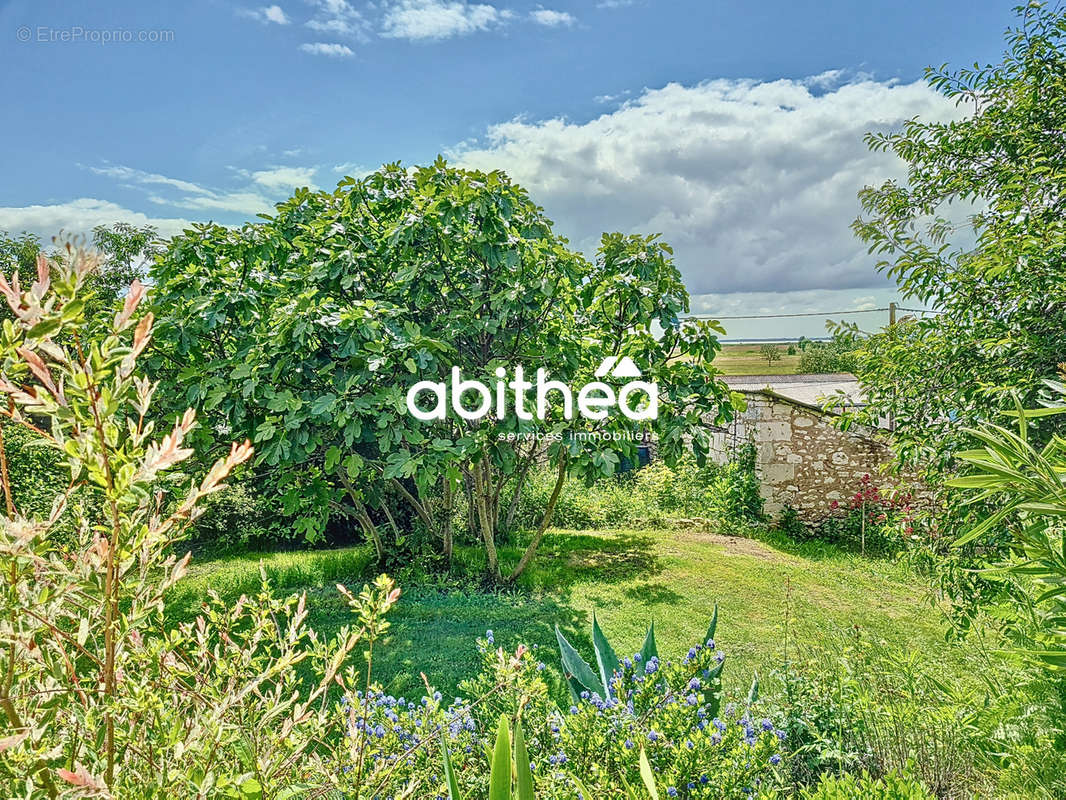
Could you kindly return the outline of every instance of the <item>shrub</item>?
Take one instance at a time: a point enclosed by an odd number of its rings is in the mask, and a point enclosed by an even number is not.
[[[837,335],[827,342],[810,341],[802,351],[798,372],[807,373],[854,372],[857,368],[857,360],[855,354],[857,344],[852,336],[842,335]]]
[[[936,795],[946,798],[970,797],[981,780],[976,764],[983,736],[975,723],[984,698],[972,691],[945,686],[937,670],[904,653],[865,639],[856,631],[832,651],[810,652],[787,669],[784,679],[785,728],[790,750],[789,764],[794,785],[806,785],[823,772],[866,771],[877,778],[911,769]]]
[[[699,467],[689,458],[672,468],[658,461],[638,470],[599,480],[590,485],[574,480],[567,481],[557,501],[554,520],[558,527],[576,529],[656,527],[675,517],[703,517],[731,527],[755,523],[763,520],[763,502],[755,469],[755,447],[747,443],[726,465]],[[523,527],[534,525],[554,486],[555,475],[547,470],[535,470],[521,496],[516,522]]]
[[[837,776],[823,774],[817,786],[812,789],[803,790],[800,796],[804,800],[935,800],[935,796],[929,792],[921,782],[905,773],[892,772],[881,778],[873,778],[865,773],[858,776],[848,773]]]
[[[640,753],[644,750],[661,794],[669,797],[737,799],[767,795],[783,781],[783,733],[760,709],[755,691],[744,701],[728,697],[716,712],[704,700],[704,681],[720,667],[724,656],[712,641],[695,645],[679,662],[635,655],[623,659],[612,679],[613,695],[607,699],[584,689],[561,708],[554,702],[550,671],[534,651],[521,645],[512,653],[496,645],[492,630],[476,643],[481,664],[478,674],[461,684],[462,697],[447,701],[430,687],[421,699],[391,696],[375,685],[343,697],[337,710],[346,745],[336,751],[340,790],[353,792],[357,782],[369,796],[441,797],[450,795],[440,747],[446,748],[458,797],[483,796],[492,769],[492,744],[503,724],[521,725],[537,798],[573,798],[579,786],[589,797],[626,798],[625,786],[640,786]],[[364,764],[359,777],[359,752]]]
[[[279,500],[262,495],[250,481],[236,480],[226,491],[211,495],[204,501],[204,514],[194,522],[190,529],[190,538],[207,549],[225,551],[290,542],[296,538],[292,518],[284,514]]]
[[[332,764],[329,691],[354,683],[355,674],[343,661],[361,641],[372,654],[373,641],[388,628],[382,617],[399,595],[385,576],[356,597],[343,590],[361,628],[342,627],[333,639],[323,639],[305,626],[306,597],[274,598],[265,584],[259,594],[228,608],[213,597],[195,621],[170,629],[164,623],[164,593],[184,575],[190,556],[178,560],[171,551],[184,528],[202,512],[201,500],[222,489],[228,473],[252,454],[249,444],[236,445],[174,500],[164,490],[176,467],[193,453],[184,443],[196,420],[193,410],[185,411],[167,434],[157,439],[149,412],[156,386],[136,372],[137,360],[151,338],[152,316],[135,316],[146,289],[135,281],[105,334],[98,341],[85,337],[83,287],[97,260],[70,247],[58,263],[38,258],[36,279],[28,290],[0,275],[0,289],[16,319],[2,325],[0,390],[13,401],[12,421],[32,429],[58,453],[68,472],[45,520],[5,514],[0,525],[0,634],[7,664],[0,682],[0,709],[6,719],[0,775],[7,796],[38,799],[77,795],[103,797],[282,797],[310,787],[325,793],[337,783]],[[73,546],[64,548],[54,534],[72,487],[81,484],[104,512],[94,517],[75,511]],[[302,681],[295,668],[303,662],[317,679]]]
[[[794,510],[786,509],[778,528],[797,541],[818,540],[867,553],[895,553],[911,541],[914,516],[911,509],[912,496],[904,492],[884,492],[878,488],[869,474],[864,474],[855,492],[844,503],[834,500],[829,505],[830,515],[817,524],[804,525]]]

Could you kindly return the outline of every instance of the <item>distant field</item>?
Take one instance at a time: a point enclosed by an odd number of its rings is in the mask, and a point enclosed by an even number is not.
[[[795,355],[787,355],[788,344],[778,344],[783,358],[768,365],[767,360],[760,355],[760,344],[726,344],[714,362],[715,366],[720,369],[727,375],[795,374],[798,370],[800,358],[798,348]]]

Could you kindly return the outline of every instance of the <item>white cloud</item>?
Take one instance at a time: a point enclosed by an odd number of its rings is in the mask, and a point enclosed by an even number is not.
[[[628,7],[634,5],[636,0],[600,0],[602,1],[597,3],[597,8],[614,9]]]
[[[282,25],[288,25],[291,21],[279,5],[272,5],[251,9],[238,9],[239,14],[255,19],[263,23],[272,23]]]
[[[568,26],[574,25],[577,21],[575,17],[568,12],[539,8],[530,13],[531,19],[538,24],[549,27]]]
[[[313,167],[276,167],[269,169],[256,171],[251,173],[252,179],[258,184],[270,190],[281,190],[290,191],[298,187],[307,187],[316,188],[314,181],[314,176],[317,170]]]
[[[355,54],[348,46],[338,43],[330,43],[317,42],[313,43],[305,43],[300,45],[300,49],[305,52],[315,55],[321,55],[334,58],[346,58],[351,57]]]
[[[137,225],[154,225],[163,236],[171,236],[190,226],[190,222],[186,219],[153,217],[131,210],[109,201],[92,198],[80,198],[64,203],[18,207],[0,207],[0,229],[13,234],[25,231],[36,234],[46,243],[61,232],[72,235],[88,235],[95,226],[126,222]]]
[[[463,0],[397,0],[387,7],[382,23],[381,36],[414,40],[444,39],[487,30],[504,22],[513,15],[510,11],[499,9],[492,5],[468,3]]]
[[[273,210],[273,201],[262,193],[261,189],[270,191],[273,197],[281,193],[276,190],[283,188],[291,189],[293,185],[283,186],[286,173],[291,177],[304,177],[315,172],[297,168],[280,168],[273,170],[265,170],[252,174],[241,172],[241,176],[252,181],[252,185],[235,190],[224,190],[205,187],[192,182],[120,165],[110,165],[105,167],[89,167],[90,172],[119,180],[125,185],[137,188],[152,187],[164,187],[173,191],[169,196],[157,192],[148,195],[147,199],[154,204],[201,211],[218,211],[250,217]],[[256,175],[262,175],[263,179],[259,180]]]
[[[363,14],[346,0],[311,0],[316,7],[315,15],[305,23],[308,28],[321,33],[327,33],[335,36],[352,38],[362,42],[369,39],[368,33],[370,26]]]
[[[912,116],[947,119],[961,115],[955,105],[920,82],[904,85],[859,78],[823,91],[821,85],[839,83],[840,76],[823,75],[811,82],[799,80],[714,80],[691,86],[672,84],[645,92],[612,112],[580,124],[557,118],[538,122],[515,120],[491,127],[484,145],[460,145],[452,156],[466,165],[503,169],[528,188],[566,236],[585,252],[595,252],[601,231],[661,232],[675,248],[676,261],[692,294],[886,287],[873,269],[873,260],[848,227],[860,210],[856,195],[863,185],[903,176],[902,164],[892,155],[870,152],[862,140],[865,131],[893,129]]]
[[[135,169],[117,164],[104,167],[88,167],[89,171],[95,174],[118,179],[128,184],[155,185],[164,185],[186,193],[205,194],[210,194],[210,191],[194,183],[158,174]]]

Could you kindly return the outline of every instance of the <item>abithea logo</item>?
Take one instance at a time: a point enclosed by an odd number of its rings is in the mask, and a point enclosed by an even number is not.
[[[502,420],[512,407],[519,420],[546,419],[550,392],[557,392],[562,399],[564,419],[573,419],[575,399],[571,388],[565,383],[549,379],[545,368],[537,368],[534,382],[526,381],[523,366],[516,366],[512,380],[506,380],[506,370],[501,367],[494,370],[498,379],[493,389],[478,380],[463,380],[458,367],[452,367],[450,386],[444,382],[421,381],[411,386],[406,395],[406,403],[409,413],[420,421],[445,420],[449,398],[454,413],[467,420],[482,419],[490,413]],[[656,383],[639,380],[642,373],[630,357],[610,356],[603,361],[595,372],[595,377],[632,378],[617,390],[603,381],[593,381],[582,386],[576,396],[577,413],[585,419],[602,420],[609,415],[611,407],[616,406],[624,416],[632,420],[656,419],[658,415],[658,387]],[[419,408],[418,399],[425,393],[436,399],[431,409]],[[469,408],[462,403],[465,395],[477,395],[477,407]],[[531,410],[526,406],[530,389],[535,391],[535,407]]]

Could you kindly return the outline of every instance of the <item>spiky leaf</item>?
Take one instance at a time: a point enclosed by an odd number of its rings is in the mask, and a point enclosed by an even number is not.
[[[556,624],[556,635],[560,651],[562,669],[570,688],[571,694],[575,701],[579,698],[582,691],[599,691],[600,682],[593,670],[568,641]]]
[[[611,687],[611,677],[619,667],[619,661],[614,651],[599,626],[594,611],[592,628],[594,649],[603,687],[602,698],[607,699],[612,696]]]
[[[448,788],[449,800],[462,800],[451,762],[449,752],[442,736],[441,743],[442,757],[446,783]]]
[[[639,762],[640,774],[643,782],[649,793],[652,800],[659,800],[659,797],[651,767],[643,747],[640,750]]]
[[[654,622],[652,622],[648,630],[643,644],[640,651],[641,661],[646,664],[651,657],[658,657],[654,634]]]
[[[501,715],[493,754],[489,784],[489,800],[511,800],[511,757],[510,738],[507,719],[506,715]]]
[[[517,722],[515,726],[514,739],[514,752],[516,775],[517,800],[536,800],[533,784],[532,775],[521,723]]]

